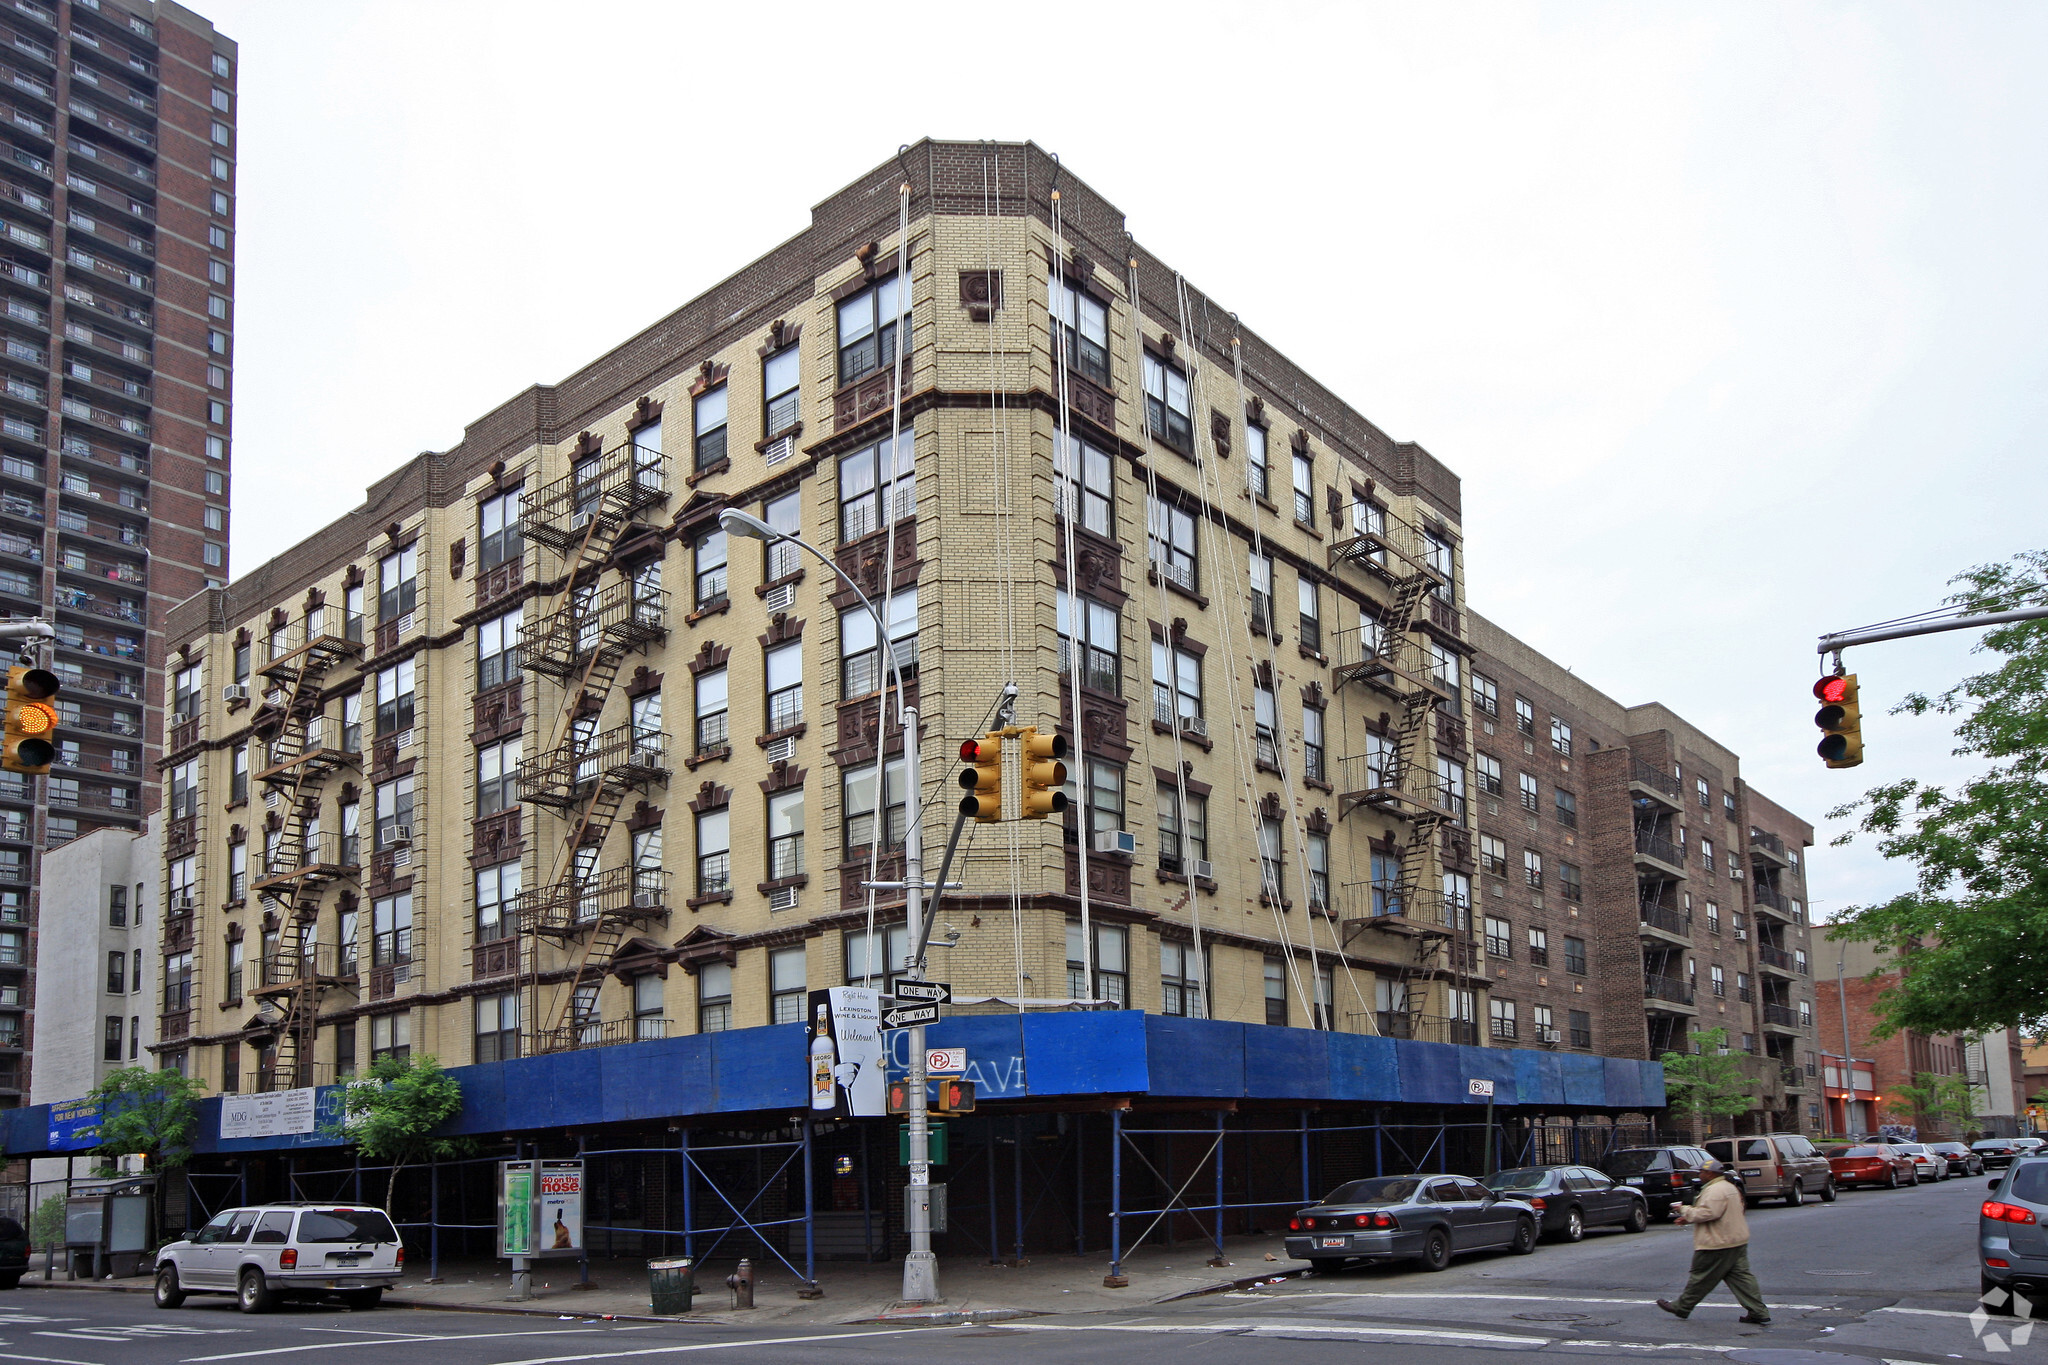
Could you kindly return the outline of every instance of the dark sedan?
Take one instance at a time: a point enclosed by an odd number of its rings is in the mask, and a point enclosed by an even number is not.
[[[9,1217],[0,1214],[0,1289],[11,1290],[16,1288],[30,1264],[29,1239],[21,1224]]]
[[[1484,1183],[1502,1197],[1528,1203],[1538,1212],[1540,1232],[1566,1242],[1580,1241],[1588,1227],[1621,1226],[1632,1232],[1643,1232],[1650,1222],[1647,1199],[1640,1191],[1619,1183],[1598,1171],[1584,1166],[1550,1165],[1510,1169],[1486,1178]]]
[[[1476,1180],[1457,1175],[1423,1175],[1356,1179],[1337,1188],[1321,1202],[1292,1216],[1285,1244],[1289,1255],[1327,1270],[1352,1259],[1372,1263],[1414,1258],[1427,1270],[1443,1270],[1456,1253],[1503,1248],[1525,1255],[1534,1250],[1539,1233],[1536,1209],[1525,1201],[1503,1198]]]

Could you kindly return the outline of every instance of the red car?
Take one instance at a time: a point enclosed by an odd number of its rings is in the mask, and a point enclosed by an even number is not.
[[[1919,1177],[1916,1165],[1911,1157],[1897,1151],[1889,1144],[1865,1144],[1824,1148],[1821,1153],[1828,1158],[1838,1185],[1873,1185],[1895,1188],[1917,1185]]]

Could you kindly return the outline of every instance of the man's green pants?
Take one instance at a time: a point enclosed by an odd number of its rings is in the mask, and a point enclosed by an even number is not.
[[[1728,1248],[1694,1251],[1689,1278],[1683,1293],[1673,1306],[1683,1313],[1689,1313],[1718,1285],[1724,1283],[1747,1312],[1758,1318],[1768,1318],[1771,1312],[1761,1297],[1760,1286],[1748,1263],[1748,1248],[1746,1244]]]

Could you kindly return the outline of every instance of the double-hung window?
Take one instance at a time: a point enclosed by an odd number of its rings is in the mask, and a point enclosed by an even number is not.
[[[1165,580],[1189,592],[1199,591],[1196,543],[1196,523],[1193,515],[1157,497],[1148,498],[1147,549],[1151,565]]]
[[[1268,439],[1267,430],[1258,424],[1247,422],[1246,429],[1247,486],[1252,495],[1262,501],[1269,500]]]
[[[1551,743],[1554,751],[1565,756],[1570,756],[1572,752],[1572,728],[1559,718],[1552,717],[1550,725]]]
[[[164,1012],[177,1013],[191,1009],[193,980],[192,953],[188,950],[165,955],[164,964]]]
[[[1554,814],[1558,823],[1568,828],[1576,828],[1578,823],[1576,800],[1574,793],[1559,788],[1554,791]]]
[[[1206,833],[1206,796],[1190,792],[1183,808],[1178,786],[1163,783],[1157,790],[1159,849],[1159,866],[1162,871],[1191,876],[1195,873],[1194,863],[1208,861]]]
[[[1588,970],[1585,939],[1568,936],[1564,940],[1565,962],[1567,972],[1576,975],[1586,975]]]
[[[172,766],[170,773],[169,817],[173,819],[196,817],[198,804],[199,767],[197,758]]]
[[[875,619],[864,606],[857,606],[840,614],[841,700],[869,695],[888,682],[888,667],[877,644]],[[915,670],[917,662],[917,591],[915,584],[893,595],[888,606],[890,650],[898,670],[907,675]]]
[[[907,299],[899,303],[898,279],[892,275],[841,301],[837,309],[837,345],[838,385],[842,388],[895,363],[899,323],[908,320]]]
[[[475,937],[478,942],[491,942],[507,937],[513,932],[516,902],[521,890],[521,864],[515,860],[481,868],[476,871],[475,918]]]
[[[1155,638],[1152,642],[1152,665],[1156,721],[1169,727],[1177,725],[1180,717],[1198,717],[1203,716],[1201,682],[1200,658],[1192,653]]]
[[[202,667],[197,664],[177,670],[174,674],[172,708],[173,720],[180,722],[194,719],[201,713]]]
[[[479,746],[477,753],[476,816],[482,818],[515,808],[519,801],[517,776],[521,749],[521,738],[515,737],[503,741]]]
[[[1271,556],[1252,552],[1248,558],[1248,573],[1251,604],[1251,628],[1256,632],[1269,633],[1274,629],[1273,586],[1273,561]]]
[[[695,754],[700,756],[729,748],[728,675],[726,668],[720,667],[698,675],[695,681]]]
[[[844,938],[845,980],[848,984],[871,985],[886,993],[890,992],[904,971],[908,955],[908,929],[898,925],[867,932],[858,930],[847,933]]]
[[[512,681],[520,670],[519,650],[521,638],[523,613],[519,607],[478,624],[478,642],[477,689],[481,691]]]
[[[1327,781],[1327,765],[1324,741],[1324,712],[1320,708],[1304,705],[1302,716],[1303,754],[1303,770],[1305,779],[1318,782]]]
[[[697,862],[696,895],[700,897],[731,893],[730,858],[730,828],[729,809],[721,808],[699,813],[696,817],[696,856]]]
[[[1307,833],[1304,843],[1304,854],[1308,878],[1309,909],[1326,915],[1330,911],[1329,866],[1329,837],[1321,833]]]
[[[1492,997],[1489,1001],[1490,1033],[1493,1040],[1514,1041],[1518,1036],[1517,1002]]]
[[[1455,561],[1452,545],[1446,537],[1434,531],[1425,529],[1422,534],[1424,556],[1428,565],[1442,580],[1432,589],[1439,599],[1446,602],[1454,601]]]
[[[1314,521],[1313,476],[1313,461],[1311,456],[1304,451],[1297,451],[1293,457],[1293,511],[1295,522],[1313,527]]]
[[[1107,537],[1114,537],[1114,485],[1113,466],[1110,456],[1089,442],[1056,432],[1054,436],[1055,450],[1055,469],[1059,494],[1058,512],[1062,517],[1071,518],[1078,507],[1082,526],[1092,532]]]
[[[1205,973],[1202,957],[1192,944],[1163,939],[1160,943],[1161,955],[1161,1010],[1162,1014],[1195,1018],[1205,1017],[1202,996]]]
[[[390,667],[379,671],[376,677],[377,701],[375,734],[381,738],[412,729],[415,717],[415,659],[407,658]]]
[[[1279,817],[1261,815],[1258,823],[1257,844],[1260,862],[1261,893],[1277,901],[1284,896],[1284,868],[1283,861],[1284,841],[1282,821]]]
[[[632,832],[630,852],[635,904],[666,904],[663,850],[663,830],[659,824]],[[656,898],[647,902],[642,897]]]
[[[732,995],[732,968],[729,964],[715,962],[706,964],[698,970],[699,1032],[706,1033],[725,1031],[731,1029]]]
[[[1124,830],[1124,771],[1122,765],[1106,759],[1091,757],[1086,761],[1085,773],[1069,777],[1070,788],[1085,778],[1086,792],[1068,791],[1070,802],[1086,811],[1085,837],[1091,840],[1097,834]]]
[[[877,828],[877,766],[872,765],[848,770],[842,779],[843,795],[842,803],[845,853],[848,858],[866,851],[875,840]],[[886,793],[883,801],[886,817],[886,848],[901,846],[905,825],[905,768],[901,759],[887,764]]]
[[[1533,774],[1523,773],[1518,775],[1520,802],[1523,809],[1532,814],[1540,814],[1540,790],[1537,778]]]
[[[1514,699],[1514,705],[1517,729],[1522,735],[1534,738],[1535,732],[1535,713],[1532,703],[1517,695]]]
[[[1122,1005],[1128,998],[1128,936],[1125,926],[1093,922],[1093,991],[1088,988],[1088,959],[1084,955],[1085,940],[1079,920],[1070,920],[1066,925],[1068,986],[1070,996]]]
[[[726,460],[728,427],[728,387],[720,384],[695,397],[694,406],[694,469],[700,473]]]
[[[765,439],[773,439],[797,426],[800,413],[800,350],[792,344],[766,358],[763,367],[763,430]]]
[[[885,514],[899,520],[915,513],[914,433],[904,431],[896,441],[892,461],[888,438],[839,458],[839,538],[842,543],[855,540],[883,527]]]
[[[796,574],[802,566],[800,549],[790,540],[778,540],[764,546],[763,583],[774,583]],[[763,508],[762,518],[773,530],[792,537],[801,534],[801,494],[793,492],[767,502]]]
[[[798,946],[770,951],[769,957],[771,1023],[799,1022],[803,1019],[807,996],[807,964],[805,947]]]
[[[517,489],[486,498],[479,505],[479,569],[487,571],[519,558],[523,555],[523,538],[520,518],[522,493]]]
[[[1279,764],[1277,714],[1277,701],[1273,691],[1262,683],[1255,686],[1255,754],[1257,764],[1278,771]]]
[[[1513,936],[1511,921],[1499,917],[1487,916],[1484,920],[1485,946],[1488,956],[1505,960],[1512,960]]]
[[[516,990],[475,997],[475,1040],[472,1059],[478,1064],[512,1059],[518,1056],[519,1028],[519,994]]]
[[[380,852],[392,847],[402,840],[409,841],[414,794],[414,777],[407,775],[376,786],[376,820],[374,828],[374,849]]]
[[[801,875],[804,869],[804,792],[799,789],[770,796],[768,803],[768,879],[780,880]]]
[[[775,733],[793,728],[803,723],[803,678],[801,641],[795,641],[767,651],[764,659],[767,694],[766,707],[768,732]]]
[[[389,897],[373,899],[373,967],[402,966],[410,963],[412,958],[413,902],[410,891]]]
[[[1264,1021],[1269,1026],[1286,1026],[1288,1017],[1285,970],[1281,959],[1269,956],[1264,958],[1262,974],[1265,1006]]]
[[[1543,859],[1541,853],[1532,849],[1525,849],[1524,856],[1525,881],[1530,888],[1540,890],[1544,883]]]
[[[409,1058],[411,1051],[411,1013],[409,1010],[387,1015],[374,1016],[371,1020],[371,1058],[373,1063],[386,1057],[402,1060]]]
[[[1582,871],[1577,865],[1560,861],[1558,866],[1560,893],[1566,901],[1583,902],[1584,894],[1583,890]]]
[[[417,547],[415,543],[385,556],[379,562],[379,623],[395,620],[414,610],[417,604],[418,582]]]
[[[1505,877],[1507,870],[1505,842],[1496,836],[1481,834],[1479,838],[1481,868],[1483,872],[1493,875]]]
[[[1455,930],[1470,929],[1472,902],[1470,877],[1465,874],[1456,872],[1445,872],[1442,876],[1442,888],[1445,906],[1445,926]]]
[[[1298,579],[1299,634],[1301,646],[1313,652],[1320,652],[1322,647],[1320,624],[1320,606],[1317,585],[1304,575]]]
[[[1448,757],[1439,757],[1436,762],[1438,793],[1438,806],[1460,820],[1464,816],[1466,803],[1465,772],[1463,765]]]
[[[693,548],[694,572],[694,610],[701,612],[728,600],[727,555],[727,538],[724,530],[711,530],[698,537]]]
[[[1474,672],[1470,676],[1473,709],[1478,713],[1492,717],[1498,716],[1498,691],[1496,682],[1484,675]]]
[[[1148,425],[1153,438],[1187,453],[1193,450],[1190,392],[1185,373],[1175,366],[1156,357],[1148,351],[1144,355],[1143,370]]]
[[[1055,596],[1061,674],[1071,673],[1075,663],[1073,656],[1078,652],[1082,683],[1093,690],[1113,694],[1120,692],[1120,620],[1117,610],[1086,598],[1076,598],[1060,588]]]
[[[1105,388],[1111,384],[1108,311],[1105,305],[1068,281],[1056,279],[1049,282],[1050,311],[1055,325],[1056,345],[1063,345],[1066,362],[1073,370]]]
[[[1500,761],[1496,758],[1483,752],[1475,755],[1475,761],[1478,787],[1481,791],[1497,797],[1503,793],[1503,776]]]
[[[1548,966],[1549,960],[1547,929],[1531,926],[1528,931],[1528,961],[1533,966]]]

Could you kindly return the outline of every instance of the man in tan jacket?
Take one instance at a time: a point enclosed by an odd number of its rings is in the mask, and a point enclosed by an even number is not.
[[[1659,1298],[1657,1307],[1684,1319],[1715,1286],[1724,1282],[1746,1311],[1738,1321],[1762,1325],[1770,1322],[1770,1311],[1761,1296],[1760,1286],[1748,1263],[1749,1233],[1745,1217],[1743,1192],[1728,1176],[1728,1166],[1720,1161],[1710,1161],[1700,1169],[1708,1178],[1694,1204],[1675,1207],[1674,1220],[1694,1227],[1694,1253],[1686,1288],[1676,1303]]]

